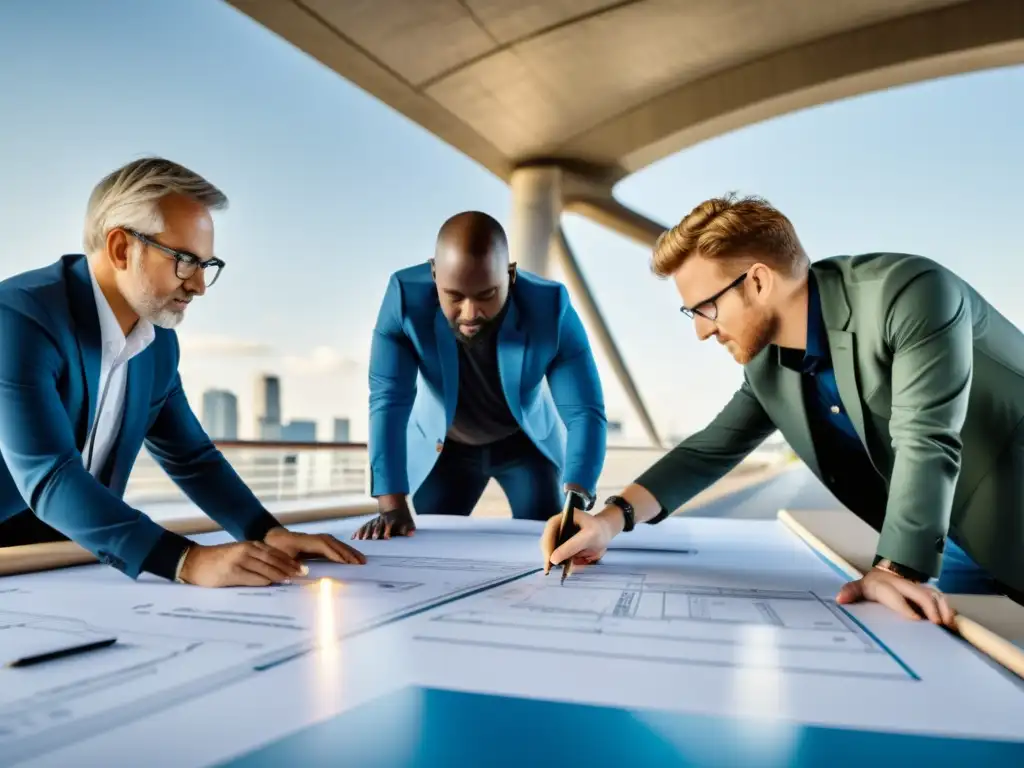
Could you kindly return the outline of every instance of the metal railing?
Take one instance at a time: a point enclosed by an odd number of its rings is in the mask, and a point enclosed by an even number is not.
[[[219,441],[218,447],[244,481],[263,502],[270,502],[347,497],[354,501],[368,498],[368,466],[366,443],[294,443],[254,441]],[[143,451],[138,458],[126,489],[125,500],[131,505],[146,509],[161,505],[180,505],[188,500],[147,452]],[[664,454],[664,449],[643,447],[609,447],[599,483],[599,495],[619,490]],[[785,456],[777,450],[757,452],[747,459],[740,471],[753,471],[785,461]],[[491,508],[505,505],[504,493],[493,481],[487,488],[481,501],[481,507]]]
[[[367,494],[367,445],[363,443],[218,442],[218,446],[241,477],[285,526],[373,512],[376,507]],[[180,534],[189,535],[218,530],[217,524],[196,509],[169,479],[147,451],[139,454],[127,487],[124,500],[148,513],[158,523]],[[96,561],[92,554],[70,541],[6,548],[0,555],[0,576],[79,565]],[[598,486],[599,498],[626,485],[665,452],[659,448],[610,447]],[[756,452],[717,484],[726,491],[753,482],[791,460],[786,450],[769,449]],[[507,502],[498,484],[490,483],[473,515],[503,517],[509,514]],[[691,503],[700,503],[700,496]]]
[[[241,478],[262,501],[275,501],[345,495],[364,496],[367,490],[367,445],[358,443],[294,443],[278,442],[218,441],[218,447]],[[154,504],[184,501],[184,496],[147,451],[139,453],[125,492],[125,500],[130,504],[142,507]]]

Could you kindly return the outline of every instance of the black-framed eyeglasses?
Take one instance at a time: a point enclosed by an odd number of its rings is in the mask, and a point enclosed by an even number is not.
[[[711,296],[695,305],[691,308],[685,307],[681,307],[681,312],[688,317],[693,318],[696,314],[711,321],[715,321],[718,315],[717,300],[726,293],[741,284],[747,276],[746,272],[739,276],[719,291]]]
[[[181,280],[188,280],[201,268],[204,272],[204,280],[207,287],[213,286],[225,265],[224,261],[215,257],[204,261],[192,253],[175,249],[160,243],[148,236],[131,229],[126,228],[123,230],[145,244],[155,248],[175,259],[175,274]]]

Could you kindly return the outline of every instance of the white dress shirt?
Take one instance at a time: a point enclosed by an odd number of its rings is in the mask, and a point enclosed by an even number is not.
[[[136,355],[145,350],[155,337],[154,327],[149,321],[140,318],[130,333],[125,336],[108,302],[90,269],[90,275],[100,326],[102,351],[99,382],[97,390],[99,399],[95,411],[94,420],[82,452],[85,467],[94,477],[98,477],[106,462],[118,435],[122,423],[127,381],[127,363]]]

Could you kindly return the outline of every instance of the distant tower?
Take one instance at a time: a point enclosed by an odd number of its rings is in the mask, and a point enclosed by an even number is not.
[[[281,427],[281,435],[280,439],[285,442],[316,442],[316,422],[311,420],[294,420]]]
[[[238,422],[237,399],[233,393],[226,390],[210,389],[203,392],[202,409],[202,425],[212,440],[238,440]]]
[[[350,441],[350,422],[348,418],[335,418],[333,424],[333,442],[338,443],[346,443]]]
[[[257,440],[276,441],[281,439],[280,379],[276,376],[263,374],[258,377],[256,381],[254,403],[255,428]]]

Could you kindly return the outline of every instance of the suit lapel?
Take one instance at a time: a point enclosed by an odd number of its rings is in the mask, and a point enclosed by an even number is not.
[[[782,430],[793,451],[804,460],[808,467],[818,476],[820,473],[806,409],[802,384],[802,377],[800,373],[784,366],[779,362],[777,367],[780,402],[786,404],[785,409],[793,414],[786,428]]]
[[[148,415],[152,392],[153,372],[152,347],[132,358],[128,363],[125,401],[121,429],[110,459],[110,478],[109,487],[119,493],[123,492],[138,452],[137,447],[141,442],[143,432]]]
[[[450,425],[454,418],[458,400],[459,378],[459,361],[455,338],[450,326],[440,307],[436,310],[434,326],[435,341],[441,369],[446,421],[446,425]]]
[[[520,421],[522,416],[521,395],[522,369],[525,356],[526,335],[520,324],[521,317],[513,299],[510,295],[508,311],[498,335],[498,360],[499,372],[507,404],[515,417]]]
[[[78,424],[77,440],[79,449],[83,448],[90,426],[93,422],[97,405],[102,348],[100,323],[91,281],[87,259],[83,256],[72,262],[68,268],[68,280],[69,306],[75,325],[75,333],[87,391],[86,419]]]
[[[866,448],[864,418],[859,389],[856,378],[856,368],[854,358],[853,333],[829,329],[828,333],[833,369],[842,402],[862,444]]]
[[[842,276],[837,270],[823,266],[816,269],[812,266],[818,286],[823,321],[827,331],[832,366],[841,400],[862,444],[867,451],[863,410],[857,376],[855,356],[855,334],[848,329],[852,316]]]

